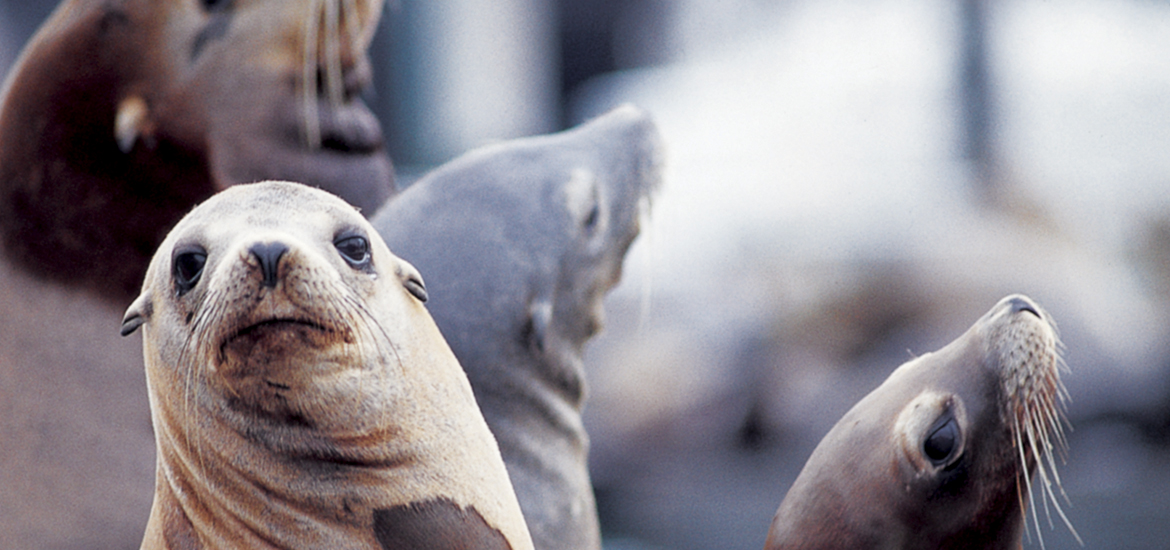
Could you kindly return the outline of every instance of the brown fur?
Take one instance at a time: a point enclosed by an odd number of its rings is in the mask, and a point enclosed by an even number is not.
[[[201,200],[227,186],[266,176],[294,178],[327,188],[370,212],[393,191],[391,170],[375,121],[356,95],[370,77],[364,51],[381,12],[381,0],[355,0],[338,18],[361,25],[342,24],[330,38],[324,16],[317,18],[318,45],[308,58],[303,37],[311,9],[324,11],[325,0],[234,0],[204,12],[202,2],[143,0],[65,0],[32,39],[0,89],[0,413],[0,465],[0,548],[127,548],[138,544],[150,505],[154,454],[139,343],[116,335],[117,321],[137,292],[151,255],[172,225]],[[312,145],[309,118],[315,109],[318,148]],[[307,67],[312,81],[302,86]]]
[[[921,356],[901,366],[881,385],[849,410],[818,445],[777,511],[768,534],[765,549],[894,548],[950,549],[955,548],[1019,548],[1026,521],[1024,513],[1032,492],[1028,481],[1037,471],[1038,461],[1050,462],[1054,445],[1029,446],[1016,427],[1019,411],[1040,402],[1044,408],[1028,414],[1044,432],[1043,443],[1060,444],[1063,391],[1059,375],[1062,364],[1054,325],[1049,315],[1024,296],[1006,297],[964,334],[939,351]],[[941,446],[949,451],[944,456],[932,434],[942,432],[948,422],[955,428],[953,442]],[[1054,470],[1039,468],[1039,478],[1054,475]],[[1060,509],[1049,487],[1053,506]]]
[[[344,11],[333,49],[320,31],[317,59],[307,59],[304,34],[312,5],[320,12],[323,1],[236,0],[208,13],[196,2],[66,0],[33,38],[5,83],[0,108],[0,228],[6,255],[25,271],[120,299],[132,298],[152,252],[170,227],[195,203],[230,185],[266,178],[293,179],[324,187],[371,212],[392,192],[392,173],[376,120],[356,95],[370,77],[365,51],[381,10],[381,0],[363,0]],[[319,73],[341,82],[339,91],[318,95]]]

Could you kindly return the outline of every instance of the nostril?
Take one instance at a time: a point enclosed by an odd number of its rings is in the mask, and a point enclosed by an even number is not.
[[[276,286],[278,275],[279,262],[284,253],[288,252],[288,247],[282,243],[276,242],[270,243],[259,243],[252,246],[249,251],[252,255],[256,257],[260,265],[263,276],[263,283],[265,287],[272,288]]]
[[[1014,297],[1009,302],[1009,304],[1013,313],[1028,312],[1039,318],[1043,318],[1036,308],[1036,307],[1027,300],[1019,297]]]

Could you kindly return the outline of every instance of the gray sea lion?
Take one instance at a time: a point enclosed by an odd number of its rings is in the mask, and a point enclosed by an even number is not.
[[[581,353],[585,342],[601,328],[603,296],[619,279],[626,250],[639,231],[639,205],[647,202],[659,183],[661,155],[657,131],[647,115],[628,105],[567,132],[491,145],[466,154],[423,177],[377,213],[371,221],[394,250],[426,273],[432,298],[428,307],[467,373],[485,417],[497,439],[537,548],[600,548],[596,507],[587,467],[588,440],[580,417],[586,390]]]
[[[896,369],[884,383],[860,401],[834,426],[815,449],[777,511],[765,544],[765,549],[869,548],[936,549],[959,548],[1020,548],[1025,525],[1028,505],[1037,521],[1034,493],[1038,491],[1046,509],[1064,516],[1057,497],[1059,486],[1054,453],[1064,445],[1062,362],[1056,328],[1050,316],[1028,298],[1014,294],[1003,299],[960,337],[937,352],[918,357]]]
[[[380,14],[381,0],[218,1],[72,0],[64,2],[27,46],[0,91],[0,415],[0,548],[127,548],[138,545],[151,500],[154,447],[139,344],[119,338],[110,328],[137,293],[149,259],[169,228],[199,201],[229,185],[262,177],[296,178],[333,191],[370,212],[392,191],[391,169],[375,121],[356,94],[370,77],[364,51]]]
[[[424,307],[427,294],[420,275],[411,265],[393,255],[367,221],[350,205],[322,191],[285,181],[236,186],[206,201],[181,220],[154,255],[139,297],[125,313],[122,334],[143,329],[143,348],[159,457],[155,496],[142,548],[437,548],[527,549],[533,547],[495,442],[478,409],[468,380]]]

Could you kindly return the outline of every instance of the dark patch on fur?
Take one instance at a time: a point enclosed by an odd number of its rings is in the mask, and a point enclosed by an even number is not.
[[[510,544],[500,530],[490,527],[474,507],[463,508],[446,497],[373,511],[375,536],[384,550],[511,550]]]

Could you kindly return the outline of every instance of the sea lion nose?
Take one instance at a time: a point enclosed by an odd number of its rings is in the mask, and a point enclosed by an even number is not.
[[[1011,309],[1012,313],[1028,312],[1039,318],[1043,318],[1036,308],[1036,307],[1027,300],[1021,297],[1014,297],[1009,300],[1009,305]]]
[[[252,246],[248,251],[259,261],[263,277],[263,283],[265,287],[274,288],[277,282],[279,262],[281,258],[288,250],[288,246],[278,242],[271,242],[269,243],[258,243]]]

